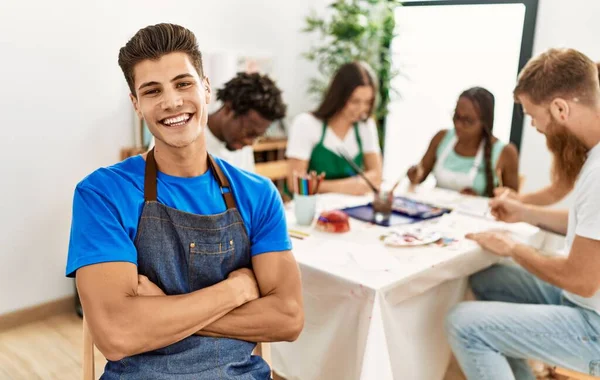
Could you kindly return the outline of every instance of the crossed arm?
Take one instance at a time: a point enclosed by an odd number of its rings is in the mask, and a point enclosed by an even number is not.
[[[304,323],[300,279],[298,268],[292,254],[288,252],[276,252],[254,256],[252,260],[253,268],[260,291],[261,297],[234,310],[198,331],[197,335],[232,338],[255,342],[292,341],[296,339],[301,331]]]
[[[110,361],[167,346],[205,329],[203,335],[224,336],[252,341],[295,340],[303,328],[303,314],[300,277],[298,267],[290,251],[280,252],[264,253],[253,258],[254,275],[248,270],[235,271],[225,280],[212,286],[187,294],[169,296],[163,295],[144,296],[138,292],[138,275],[136,266],[130,263],[119,262],[101,263],[80,268],[77,272],[77,285],[90,330],[98,348]],[[234,309],[235,313],[222,319]]]

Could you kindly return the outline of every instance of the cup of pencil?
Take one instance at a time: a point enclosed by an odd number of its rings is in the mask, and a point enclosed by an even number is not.
[[[294,172],[294,209],[297,225],[311,225],[315,217],[316,211],[316,207],[317,195],[319,187],[324,178],[324,173],[317,175],[314,171],[305,175],[299,175]]]

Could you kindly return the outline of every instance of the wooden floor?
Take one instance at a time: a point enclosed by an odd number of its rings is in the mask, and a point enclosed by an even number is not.
[[[0,332],[0,380],[80,380],[82,375],[82,336],[81,319],[73,312],[52,317],[16,328]],[[444,380],[461,380],[465,379],[455,361],[452,361]],[[101,375],[105,362],[103,357],[96,349],[96,371],[97,377]]]
[[[82,380],[82,320],[73,312],[67,314],[63,314],[6,331],[0,332],[0,380]],[[106,360],[96,351],[96,373],[98,378],[101,374]]]

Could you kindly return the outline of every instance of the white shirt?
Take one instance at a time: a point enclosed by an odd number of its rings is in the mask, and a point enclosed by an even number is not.
[[[241,149],[235,151],[231,151],[226,148],[226,144],[213,135],[208,126],[204,128],[206,147],[207,152],[232,164],[237,167],[255,173],[255,167],[254,154],[252,146],[245,146]],[[154,137],[150,143],[149,150],[154,146]]]
[[[255,172],[254,152],[252,146],[245,146],[239,150],[231,151],[226,148],[226,143],[215,137],[208,126],[204,129],[205,132],[206,148],[209,153],[228,162],[237,167],[251,172]]]
[[[296,116],[289,129],[286,156],[292,158],[308,161],[314,148],[320,141],[323,129],[323,121],[317,118],[310,113],[303,113]],[[326,148],[337,154],[338,148],[341,145],[350,157],[355,157],[359,152],[359,148],[353,127],[349,130],[344,139],[340,139],[330,128],[327,127],[323,143]],[[380,151],[377,130],[375,123],[371,118],[364,122],[358,122],[358,129],[362,143],[363,153],[379,153]]]
[[[582,169],[574,189],[574,202],[569,212],[567,236],[565,242],[565,252],[570,252],[574,240],[576,235],[582,237],[595,240],[600,240],[600,143],[589,151],[587,159]],[[570,292],[564,291],[565,297],[578,305],[595,311],[600,314],[600,291],[588,298],[579,296]]]

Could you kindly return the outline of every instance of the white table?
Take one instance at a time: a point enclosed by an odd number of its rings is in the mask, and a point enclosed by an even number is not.
[[[299,339],[292,343],[277,343],[272,345],[273,366],[276,372],[290,380],[337,379],[384,380],[388,379],[417,380],[438,380],[443,378],[450,356],[444,332],[444,318],[450,308],[463,299],[468,276],[498,261],[497,257],[482,251],[479,246],[462,238],[466,232],[474,232],[494,228],[508,229],[519,240],[538,247],[543,244],[544,234],[537,228],[523,224],[506,225],[485,218],[453,213],[436,221],[436,227],[444,236],[460,238],[459,242],[447,247],[429,246],[409,248],[392,248],[384,246],[378,238],[388,229],[351,219],[351,232],[343,234],[332,234],[320,232],[311,227],[296,227],[292,207],[288,205],[287,215],[289,228],[309,232],[310,236],[303,240],[294,240],[293,252],[301,268],[305,313],[305,327]],[[318,210],[334,209],[367,203],[369,198],[319,194]],[[431,190],[423,193],[413,194],[414,198],[456,206],[456,196],[440,190]]]

